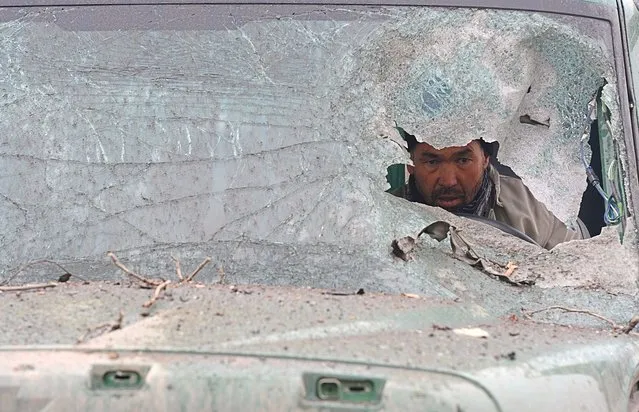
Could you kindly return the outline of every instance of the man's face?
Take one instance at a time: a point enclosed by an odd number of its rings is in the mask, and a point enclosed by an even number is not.
[[[427,203],[432,206],[438,206],[448,210],[453,210],[472,201],[481,185],[484,171],[488,167],[489,159],[486,155],[477,141],[473,141],[465,146],[453,146],[440,149],[436,149],[426,143],[419,143],[411,155],[414,165],[408,166],[408,170],[414,177],[417,188]]]

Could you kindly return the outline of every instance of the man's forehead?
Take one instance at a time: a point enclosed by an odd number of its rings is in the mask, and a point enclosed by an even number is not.
[[[472,141],[464,146],[452,146],[444,147],[437,149],[427,143],[423,142],[418,143],[415,148],[415,152],[419,154],[451,155],[456,154],[460,152],[475,151],[482,148],[477,141]]]

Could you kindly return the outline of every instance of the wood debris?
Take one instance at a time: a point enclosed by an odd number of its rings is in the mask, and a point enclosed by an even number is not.
[[[224,267],[219,267],[218,270],[219,277],[218,280],[218,284],[225,284],[226,273],[225,272],[223,268]]]
[[[185,281],[188,282],[192,281],[195,276],[211,261],[211,257],[206,257],[202,263],[187,277],[186,277]]]
[[[27,290],[39,290],[43,289],[56,287],[58,283],[42,283],[40,284],[29,284],[17,286],[0,286],[0,292],[26,291]]]
[[[518,267],[514,262],[508,262],[506,265],[506,270],[503,274],[503,276],[510,278],[510,277],[513,273]]]
[[[627,334],[628,334],[635,329],[635,328],[639,323],[639,315],[636,315],[632,317],[627,326],[626,326],[622,329],[622,333]]]
[[[324,295],[341,296],[365,295],[365,293],[364,289],[360,288],[356,292],[340,291],[328,291],[322,292],[320,293]]]
[[[92,328],[89,328],[86,333],[79,337],[76,343],[78,344],[83,343],[90,335],[93,338],[100,336],[103,334],[111,332],[122,328],[122,324],[124,316],[124,312],[120,310],[118,318],[114,321],[104,323]]]
[[[173,256],[171,256],[172,260],[175,262],[176,270],[176,274],[179,280],[183,282],[184,278],[182,274],[181,267],[179,259],[178,259]]]
[[[561,306],[556,305],[532,311],[527,311],[523,309],[522,310],[523,315],[526,319],[533,320],[532,315],[552,310],[560,310],[564,312],[585,314],[596,318],[606,322],[611,325],[615,329],[621,329],[621,327],[611,320],[603,316],[588,310],[572,308]]]
[[[176,287],[185,284],[191,284],[196,275],[209,263],[211,262],[211,257],[206,257],[196,268],[192,273],[185,277],[182,272],[181,264],[179,259],[171,255],[171,258],[175,264],[176,275],[179,282],[173,283],[169,280],[159,279],[161,280],[146,278],[132,271],[122,264],[113,252],[108,252],[107,254],[112,260],[115,265],[128,275],[140,282],[145,286],[149,286],[153,287],[154,291],[150,299],[143,304],[143,308],[149,308],[161,297],[162,292],[169,293],[165,291],[170,287]],[[194,287],[204,287],[204,285],[199,285],[199,284]]]
[[[124,265],[120,262],[116,255],[112,252],[108,252],[107,254],[112,260],[115,266],[119,268],[128,275],[148,286],[158,286],[163,282],[153,279],[149,279],[142,276],[130,270]]]
[[[166,287],[172,282],[169,280],[164,281],[164,282],[157,286],[155,290],[151,299],[143,304],[143,307],[148,308],[154,304],[160,296],[161,292],[166,289]]]
[[[527,311],[522,308],[523,315],[526,319],[534,321],[532,315],[543,312],[553,310],[561,310],[562,312],[584,314],[603,321],[609,324],[614,332],[625,334],[639,335],[632,330],[639,324],[639,314],[632,317],[626,326],[619,325],[614,321],[604,316],[589,310],[565,307],[563,306],[555,305],[552,306],[532,311]]]

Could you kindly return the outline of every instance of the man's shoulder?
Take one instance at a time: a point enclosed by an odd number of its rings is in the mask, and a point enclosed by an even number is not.
[[[533,203],[535,204],[540,203],[534,196],[527,186],[524,183],[521,178],[513,176],[499,174],[498,181],[499,189],[499,195],[498,199],[499,203],[505,204]]]
[[[493,160],[491,157],[491,167],[501,176],[505,177],[509,177],[521,180],[521,179],[513,170],[513,169],[506,165],[502,164],[497,160]]]
[[[498,205],[502,199],[509,196],[514,193],[528,192],[528,189],[519,176],[515,174],[510,167],[501,165],[498,167],[494,164],[491,163],[489,167],[489,175],[495,187]]]
[[[548,209],[544,203],[537,199],[520,178],[500,174],[498,178],[499,193],[498,204],[494,211],[497,219],[506,223],[527,234],[543,247],[549,249],[562,242],[569,240],[581,238],[584,234],[579,234],[571,230]]]

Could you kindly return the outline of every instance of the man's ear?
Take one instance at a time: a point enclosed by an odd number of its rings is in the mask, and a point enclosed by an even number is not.
[[[490,157],[491,156],[487,155],[485,157],[483,166],[484,170],[488,168],[488,166],[490,163]]]
[[[412,175],[414,172],[414,165],[410,164],[406,164],[408,173]]]

